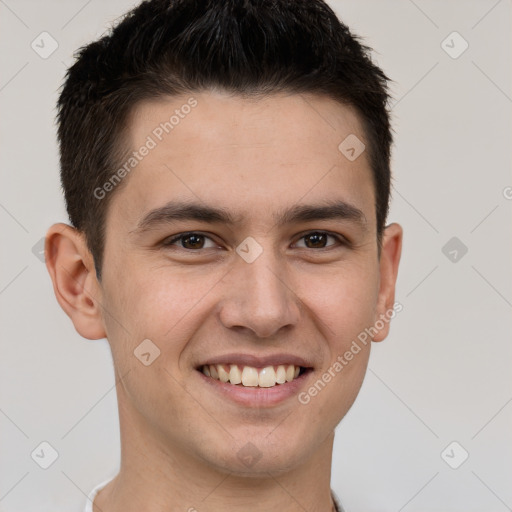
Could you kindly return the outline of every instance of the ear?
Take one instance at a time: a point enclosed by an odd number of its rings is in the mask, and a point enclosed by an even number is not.
[[[384,340],[387,336],[389,332],[390,320],[389,313],[393,308],[395,301],[395,287],[400,259],[401,255],[403,231],[399,224],[393,223],[386,227],[383,234],[381,254],[379,263],[380,273],[380,279],[379,292],[377,306],[377,315],[375,322],[380,321],[384,324],[384,328],[378,330],[373,339],[376,342]]]
[[[55,295],[61,307],[71,319],[77,332],[85,338],[93,340],[106,337],[101,311],[101,288],[97,279],[92,255],[87,247],[84,235],[74,228],[66,224],[59,223],[53,225],[47,232],[45,242],[45,258],[47,268],[52,280]]]

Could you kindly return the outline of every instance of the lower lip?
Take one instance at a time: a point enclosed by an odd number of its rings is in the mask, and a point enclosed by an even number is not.
[[[206,376],[199,369],[197,371],[204,382],[208,385],[216,392],[240,405],[250,407],[264,407],[276,405],[298,394],[301,388],[305,386],[306,381],[313,372],[310,368],[292,381],[266,388],[254,387],[245,387],[241,385],[234,385],[230,383],[225,383],[219,380]]]

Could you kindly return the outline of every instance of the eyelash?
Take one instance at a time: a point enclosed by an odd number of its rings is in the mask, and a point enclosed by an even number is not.
[[[325,231],[314,230],[306,233],[301,236],[298,240],[301,240],[309,235],[318,234],[323,234],[336,239],[340,246],[349,246],[350,242],[342,236]],[[164,247],[168,247],[174,245],[174,243],[185,238],[186,237],[192,235],[198,235],[209,239],[215,243],[210,237],[200,232],[191,231],[193,232],[188,232],[182,233],[171,238],[163,241],[162,244]],[[328,250],[334,246],[332,244],[331,246],[323,247],[315,249],[316,248],[309,248],[305,247],[305,249],[310,249],[314,251]],[[204,248],[198,249],[187,249],[183,247],[179,248],[189,252],[199,252]]]

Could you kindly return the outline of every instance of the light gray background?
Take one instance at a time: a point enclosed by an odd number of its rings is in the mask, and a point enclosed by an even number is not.
[[[349,512],[450,511],[501,512],[512,508],[512,372],[511,313],[512,301],[510,216],[512,203],[511,149],[511,2],[506,0],[451,1],[417,0],[329,1],[349,27],[375,49],[374,58],[395,82],[393,116],[396,139],[393,158],[394,196],[389,220],[402,223],[405,238],[396,294],[405,309],[393,320],[390,337],[382,344],[374,344],[367,376],[356,403],[337,429],[333,463],[332,486]],[[0,511],[81,511],[91,487],[116,473],[119,459],[119,436],[112,362],[106,341],[84,341],[57,304],[45,265],[31,252],[52,222],[67,221],[60,189],[54,119],[58,88],[75,49],[97,37],[135,2],[90,0],[56,1],[0,0],[0,125],[1,163],[0,218],[2,234],[0,276],[1,349],[0,368]],[[40,468],[29,455],[44,440],[56,449],[60,457],[46,470]],[[60,45],[48,59],[41,58],[30,46],[46,30]],[[469,48],[455,60],[440,45],[455,30],[469,43]],[[454,263],[441,250],[454,235],[469,249]],[[470,457],[457,469],[450,468],[440,454],[454,440],[463,447],[448,451],[450,462],[457,461],[463,448]],[[463,42],[452,35],[446,42],[456,52]]]

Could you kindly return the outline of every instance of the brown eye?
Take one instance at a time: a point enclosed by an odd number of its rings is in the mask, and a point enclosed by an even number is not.
[[[323,232],[316,231],[307,234],[300,238],[306,241],[305,245],[306,248],[315,249],[323,249],[331,246],[334,244],[326,245],[328,238],[332,238],[336,240],[340,244],[344,244],[340,237]]]
[[[322,247],[324,247],[327,241],[327,235],[324,233],[315,233],[308,235],[304,238],[312,244],[313,248]]]
[[[162,243],[165,247],[177,245],[176,242],[181,242],[181,248],[185,249],[196,250],[207,248],[209,248],[204,246],[206,240],[211,240],[210,238],[204,235],[197,233],[192,232],[190,233],[184,233],[176,236]],[[212,241],[211,247],[215,246]]]
[[[184,248],[195,249],[201,249],[204,244],[204,237],[201,235],[191,234],[193,235],[187,235],[183,237],[182,238],[182,245]]]

